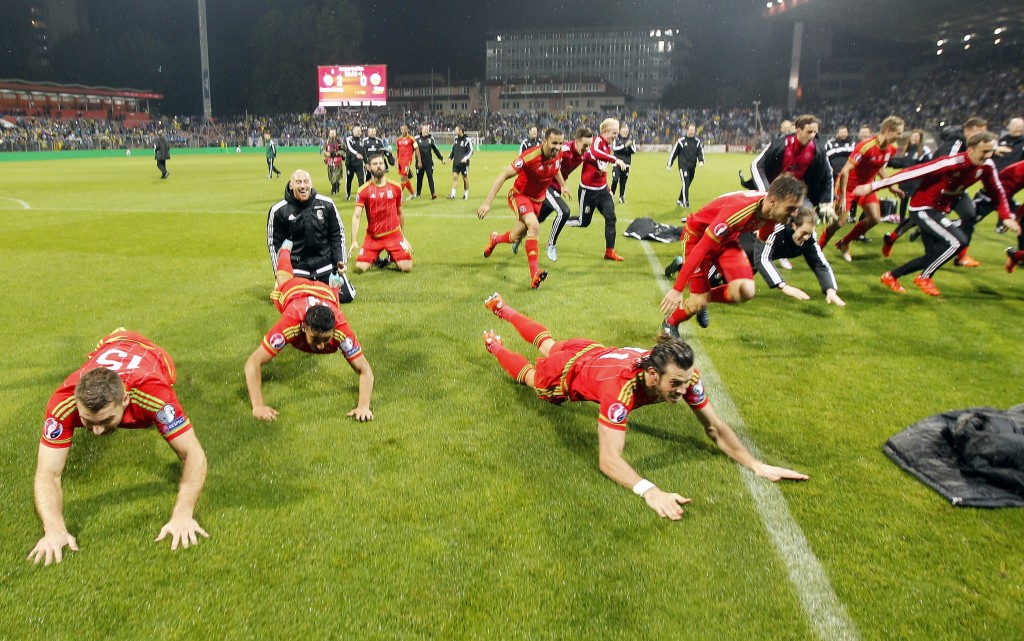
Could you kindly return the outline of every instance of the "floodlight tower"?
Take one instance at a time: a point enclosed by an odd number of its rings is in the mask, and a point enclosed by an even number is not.
[[[203,98],[203,113],[205,122],[211,122],[212,116],[209,63],[207,31],[207,19],[206,4],[205,0],[198,0],[199,25],[201,57],[201,74]]]

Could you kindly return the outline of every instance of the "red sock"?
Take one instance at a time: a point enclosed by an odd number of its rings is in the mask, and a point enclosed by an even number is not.
[[[506,306],[505,311],[504,319],[513,325],[519,334],[525,341],[529,342],[538,347],[543,341],[551,338],[550,332],[541,324]]]
[[[685,321],[691,316],[681,307],[675,311],[667,317],[667,322],[672,325],[676,326]]]
[[[1014,256],[1014,260],[1019,263],[1024,261],[1024,250],[1019,250],[1015,252]]]
[[[825,248],[827,245],[830,238],[834,235],[834,231],[830,229],[827,225],[823,230],[821,235],[818,238],[818,244],[820,248]]]
[[[850,232],[840,241],[843,245],[847,245],[854,241],[866,232],[870,227],[866,218],[858,222]]]
[[[524,245],[529,266],[531,278],[538,273],[539,269],[538,264],[538,240],[529,238],[525,240]]]
[[[512,242],[510,235],[510,231],[502,234],[497,237],[494,244],[508,243]]]
[[[710,301],[712,302],[724,304],[732,304],[736,302],[731,296],[728,285],[723,285],[713,288],[710,292]]]
[[[290,258],[291,250],[283,249],[278,252],[277,272],[279,273],[283,272],[290,277],[294,275],[293,268]]]
[[[525,357],[508,349],[496,343],[488,347],[488,350],[495,356],[499,363],[508,374],[519,383],[525,384],[525,379],[528,373],[534,370],[533,366],[529,362]]]
[[[957,258],[959,260],[963,260],[967,255],[967,247],[963,247],[958,253]]]

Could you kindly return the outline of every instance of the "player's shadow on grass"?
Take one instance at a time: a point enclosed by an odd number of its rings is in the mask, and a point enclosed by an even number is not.
[[[647,469],[661,469],[691,458],[697,453],[708,456],[716,457],[722,454],[704,433],[699,424],[695,424],[691,430],[689,425],[682,426],[677,430],[671,430],[651,425],[647,423],[630,420],[630,432],[651,436],[660,441],[663,447],[659,452],[642,456],[636,459],[637,466]]]

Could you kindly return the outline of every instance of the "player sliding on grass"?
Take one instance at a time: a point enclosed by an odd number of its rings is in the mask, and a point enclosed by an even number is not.
[[[44,535],[29,554],[29,559],[48,565],[61,562],[64,547],[77,552],[77,541],[68,531],[64,520],[61,476],[67,462],[75,430],[80,427],[97,435],[112,435],[118,428],[139,429],[154,425],[183,463],[178,493],[170,520],[161,528],[156,542],[170,535],[172,551],[180,544],[186,548],[197,543],[197,535],[209,536],[192,515],[205,481],[207,466],[205,454],[172,388],[177,378],[174,363],[165,351],[141,335],[121,328],[103,338],[84,366],[67,377],[48,402],[39,449],[34,485],[35,505],[44,529]]]
[[[763,230],[765,237],[773,231],[776,224],[787,220],[803,202],[807,192],[805,184],[789,174],[781,174],[770,185],[767,192],[750,191],[729,193],[713,200],[696,213],[687,218],[681,238],[683,249],[680,269],[673,287],[665,296],[659,307],[666,316],[662,330],[678,338],[678,324],[705,310],[710,302],[731,304],[746,302],[755,296],[753,270],[739,242],[742,232]],[[727,284],[712,288],[708,280],[708,270],[716,264],[727,280]],[[688,287],[691,296],[684,301],[682,291]],[[708,322],[697,317],[704,327]]]
[[[332,278],[330,285],[292,276],[290,256],[291,241],[284,241],[278,255],[277,285],[271,297],[282,316],[267,333],[262,342],[246,361],[244,368],[253,417],[270,422],[277,418],[278,410],[264,404],[262,388],[262,367],[277,355],[288,344],[302,351],[312,353],[332,353],[340,350],[359,378],[358,389],[358,405],[346,415],[361,421],[369,421],[374,419],[370,406],[374,380],[373,372],[338,303],[337,277]]]
[[[562,131],[556,128],[549,128],[544,133],[544,139],[541,145],[525,151],[497,177],[483,203],[477,210],[478,219],[483,219],[487,214],[494,198],[507,180],[516,176],[515,182],[508,194],[508,204],[518,218],[511,229],[503,234],[491,232],[488,244],[483,253],[485,258],[489,257],[497,245],[503,243],[516,243],[526,236],[524,244],[529,267],[531,288],[536,289],[547,276],[547,272],[539,270],[538,261],[539,214],[544,204],[549,185],[554,181],[561,187],[561,191],[568,195],[560,171],[560,155],[564,137]]]
[[[576,338],[556,342],[545,327],[508,306],[496,292],[483,303],[498,317],[512,324],[523,339],[537,347],[541,354],[534,367],[524,356],[506,349],[493,330],[484,332],[485,347],[513,379],[534,389],[540,398],[552,403],[586,400],[599,403],[598,429],[600,469],[606,476],[637,494],[660,516],[678,521],[690,499],[662,490],[636,472],[623,458],[628,416],[636,408],[660,402],[675,404],[685,400],[703,426],[706,433],[724,453],[761,476],[773,481],[782,479],[805,480],[809,477],[795,471],[762,463],[747,450],[729,426],[717,416],[707,397],[699,372],[693,367],[694,355],[690,346],[676,338],[663,335],[652,349],[606,347],[588,339]]]

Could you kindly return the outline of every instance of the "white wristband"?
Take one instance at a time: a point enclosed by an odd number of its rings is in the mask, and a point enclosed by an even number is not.
[[[655,487],[657,487],[653,483],[646,479],[642,479],[636,483],[632,489],[633,492],[638,496],[643,497],[646,492]]]

